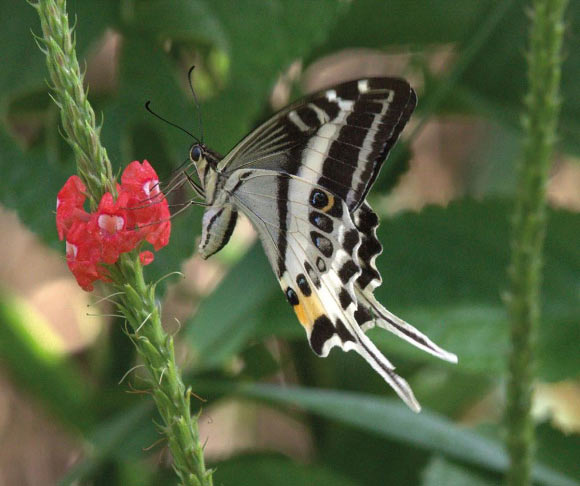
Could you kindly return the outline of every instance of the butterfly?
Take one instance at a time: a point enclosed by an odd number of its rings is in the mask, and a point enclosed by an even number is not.
[[[419,331],[384,308],[374,297],[374,291],[383,281],[374,261],[383,249],[375,234],[380,220],[365,199],[382,165],[414,110],[417,100],[415,92],[405,80],[396,78],[369,78],[346,82],[311,95],[283,109],[244,138],[224,158],[201,143],[193,144],[188,155],[196,168],[200,183],[192,182],[196,192],[206,201],[198,253],[206,259],[224,247],[232,235],[239,211],[247,216],[257,231],[266,254],[287,300],[305,331],[312,350],[320,357],[325,357],[334,346],[360,354],[413,411],[419,412],[420,407],[408,383],[394,372],[395,368],[366,335],[366,331],[376,326],[383,328],[423,350],[447,361],[457,363],[457,356],[442,349]]]

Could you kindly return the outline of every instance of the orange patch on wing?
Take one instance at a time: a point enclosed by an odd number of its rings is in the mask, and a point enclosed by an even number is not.
[[[309,332],[311,331],[314,321],[325,312],[319,299],[314,293],[310,296],[308,297],[301,296],[300,301],[297,305],[293,306],[293,308],[301,325]]]
[[[293,307],[299,321],[303,327],[307,327],[308,322],[305,309],[299,302],[299,304]]]
[[[335,200],[334,196],[332,194],[328,193],[326,193],[328,199],[328,203],[325,207],[321,208],[322,211],[326,213],[328,211],[334,206]]]

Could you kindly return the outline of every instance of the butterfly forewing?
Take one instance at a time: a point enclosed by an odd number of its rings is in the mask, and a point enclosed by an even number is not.
[[[302,169],[302,176],[328,190],[345,201],[351,211],[362,203],[380,168],[407,121],[416,104],[416,94],[405,80],[394,78],[371,78],[364,80],[351,81],[317,93],[282,110],[243,140],[220,162],[220,169],[229,174],[238,169],[247,167],[269,169],[295,175]]]

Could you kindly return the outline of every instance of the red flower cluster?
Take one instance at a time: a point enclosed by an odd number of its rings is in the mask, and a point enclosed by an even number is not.
[[[132,162],[124,171],[121,177],[121,185],[117,184],[118,198],[114,199],[111,193],[104,194],[95,213],[88,213],[84,210],[85,194],[86,188],[78,176],[71,176],[57,195],[56,221],[59,238],[66,240],[66,255],[69,268],[83,289],[89,291],[93,289],[92,283],[97,280],[109,281],[107,268],[102,264],[114,264],[118,259],[120,254],[133,250],[144,240],[152,244],[156,251],[168,244],[171,230],[170,215],[167,202],[159,187],[159,182],[156,172],[146,160],[142,164],[137,161]],[[151,263],[155,257],[151,251],[142,251],[139,258],[143,266]]]

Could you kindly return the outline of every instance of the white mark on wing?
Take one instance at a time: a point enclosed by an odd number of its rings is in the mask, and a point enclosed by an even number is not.
[[[327,113],[323,110],[314,104],[309,102],[308,107],[310,108],[315,112],[318,118],[320,124],[322,125],[328,122],[329,121],[329,117]]]
[[[337,94],[335,90],[328,90],[326,93],[326,97],[328,101],[332,102],[336,100],[337,96]]]
[[[307,125],[306,125],[294,109],[288,114],[288,119],[293,123],[303,132],[307,132],[311,128]]]
[[[359,80],[358,83],[358,89],[361,94],[368,92],[369,88],[368,84],[368,80]]]

